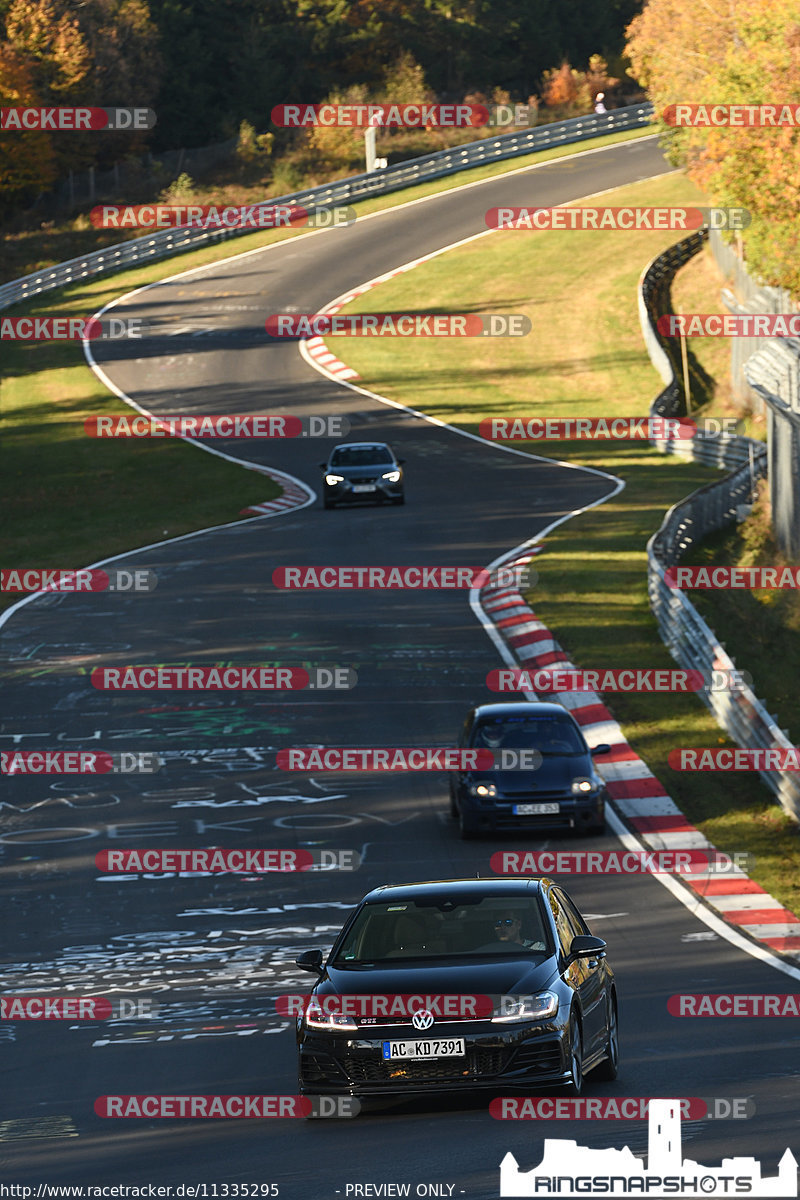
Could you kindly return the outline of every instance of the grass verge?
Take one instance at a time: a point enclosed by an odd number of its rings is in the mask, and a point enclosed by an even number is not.
[[[533,320],[532,334],[523,339],[439,340],[357,339],[335,343],[338,353],[359,372],[366,387],[476,433],[480,419],[494,415],[547,417],[645,415],[661,384],[643,348],[638,318],[636,286],[641,270],[652,257],[677,238],[675,234],[651,232],[502,232],[438,257],[360,297],[344,311],[414,311],[418,295],[426,295],[426,311],[523,312]],[[675,665],[661,641],[649,607],[646,582],[646,544],[669,506],[720,474],[714,469],[662,455],[642,443],[514,443],[521,448],[607,470],[625,479],[626,489],[605,505],[572,520],[549,535],[536,563],[539,581],[528,599],[575,663],[586,668],[655,668]],[[731,744],[701,702],[691,695],[607,694],[605,699],[632,746],[645,760],[684,813],[723,851],[751,851],[758,861],[751,875],[793,912],[800,909],[800,844],[797,827],[786,818],[758,777],[737,773],[678,773],[667,765],[671,749]],[[603,196],[603,205],[701,203],[706,200],[680,175],[632,185]],[[698,312],[721,311],[717,281],[710,292],[706,266],[681,281],[675,311]],[[723,413],[724,395],[712,397],[703,412]]]

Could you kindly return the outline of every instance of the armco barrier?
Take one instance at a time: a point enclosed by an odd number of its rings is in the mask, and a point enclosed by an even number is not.
[[[594,114],[487,138],[399,163],[377,171],[361,174],[262,202],[272,205],[293,203],[310,209],[347,204],[446,176],[460,171],[527,154],[535,151],[574,143],[602,135],[646,126],[651,123],[653,107],[650,103],[626,107],[603,114]],[[184,228],[164,230],[106,248],[0,285],[0,310],[42,293],[84,279],[121,270],[251,232],[247,229],[209,230]]]
[[[733,670],[736,665],[685,594],[665,583],[665,568],[676,564],[690,547],[708,534],[736,521],[740,506],[750,503],[755,480],[767,473],[767,447],[762,443],[730,433],[712,437],[700,433],[690,441],[653,444],[694,460],[734,470],[719,481],[704,486],[668,510],[659,529],[647,543],[649,602],[658,622],[660,636],[681,667],[701,670],[708,678],[715,669]],[[668,384],[651,406],[652,415],[675,416],[685,415],[684,389],[675,376],[673,362],[654,326],[658,316],[670,310],[670,285],[677,269],[702,248],[707,236],[704,230],[670,248],[651,263],[640,280],[639,303],[643,334],[653,364]],[[736,743],[745,748],[789,748],[793,744],[748,686],[736,692],[701,690],[698,694],[719,723]],[[800,778],[795,772],[760,772],[762,778],[788,814],[800,822]]]

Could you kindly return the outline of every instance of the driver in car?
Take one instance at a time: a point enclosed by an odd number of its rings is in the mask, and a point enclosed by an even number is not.
[[[481,949],[490,950],[497,949],[499,943],[517,948],[545,951],[546,947],[544,941],[534,941],[522,936],[521,931],[522,921],[520,917],[509,911],[498,916],[495,922],[494,929],[496,939],[495,943],[491,943]]]

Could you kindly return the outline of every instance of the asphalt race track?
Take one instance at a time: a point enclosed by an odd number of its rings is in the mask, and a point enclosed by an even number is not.
[[[555,204],[668,171],[652,137],[512,175],[226,262],[137,293],[115,310],[154,321],[155,331],[131,358],[128,343],[94,344],[100,367],[137,404],[156,413],[336,413],[348,416],[354,437],[389,441],[406,461],[407,504],[400,508],[323,511],[320,501],[282,517],[245,521],[133,553],[116,565],[154,569],[159,587],[151,595],[54,595],[23,605],[0,628],[7,683],[2,748],[153,750],[168,760],[159,775],[6,780],[0,812],[0,891],[4,916],[0,991],[135,997],[160,1006],[151,1019],[93,1022],[0,1022],[0,1177],[27,1184],[277,1184],[285,1200],[346,1196],[348,1184],[445,1184],[438,1195],[497,1197],[499,1162],[511,1149],[524,1170],[539,1163],[544,1136],[574,1138],[582,1145],[648,1148],[645,1122],[498,1122],[488,1114],[488,1096],[388,1106],[351,1120],[112,1120],[94,1115],[95,1098],[110,1094],[295,1094],[294,1026],[275,1012],[278,994],[306,990],[313,978],[292,965],[297,952],[329,946],[349,906],[377,883],[489,874],[489,854],[502,847],[551,848],[559,840],[460,842],[447,810],[447,778],[437,775],[289,775],[274,768],[275,750],[292,745],[453,745],[466,708],[489,697],[484,676],[502,660],[461,592],[279,592],[270,580],[276,566],[311,564],[484,564],[532,537],[561,515],[602,499],[614,485],[597,474],[514,455],[430,424],[323,378],[300,357],[296,344],[267,340],[262,322],[270,312],[315,312],[340,293],[409,260],[484,230],[483,213],[493,205]],[[587,1084],[588,1096],[752,1097],[757,1109],[751,1120],[684,1122],[688,1155],[708,1165],[732,1154],[756,1156],[772,1175],[785,1148],[797,1142],[798,1033],[793,1021],[679,1019],[667,1015],[667,998],[675,992],[791,992],[797,982],[719,939],[650,876],[564,879],[608,951],[620,988],[622,1069],[615,1084]],[[105,693],[90,686],[89,668],[148,663],[337,664],[358,670],[358,688],[338,693]],[[97,852],[132,847],[210,847],[355,848],[364,857],[360,871],[255,876],[110,876],[94,865]],[[278,467],[317,489],[329,441],[213,443],[237,457]],[[592,840],[592,849],[617,846],[610,837]]]

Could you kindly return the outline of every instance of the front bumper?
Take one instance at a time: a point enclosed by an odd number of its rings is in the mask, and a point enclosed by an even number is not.
[[[604,790],[585,798],[571,794],[565,795],[538,795],[507,797],[496,797],[482,803],[463,788],[459,791],[458,802],[466,822],[478,832],[520,831],[546,829],[563,830],[581,830],[601,826],[604,821],[606,794]],[[513,811],[516,804],[555,803],[559,804],[559,813],[518,814]]]
[[[350,481],[346,480],[341,483],[330,485],[323,482],[323,497],[330,503],[348,503],[373,502],[398,498],[403,495],[403,484],[402,480],[395,483],[380,479],[376,479],[363,484],[355,485]],[[363,486],[374,487],[374,490],[359,492],[353,490],[355,486]]]
[[[409,1027],[392,1026],[381,1033],[375,1028],[345,1036],[308,1032],[301,1043],[299,1054],[299,1093],[365,1096],[406,1095],[415,1092],[498,1089],[513,1083],[528,1086],[563,1084],[569,1080],[569,1056],[562,1030],[556,1025],[503,1029],[489,1023],[481,1023],[481,1033],[472,1025],[469,1032],[459,1023],[437,1026],[437,1037],[465,1037],[466,1056],[423,1060],[387,1061],[382,1058],[382,1041],[415,1036],[415,1031]]]

